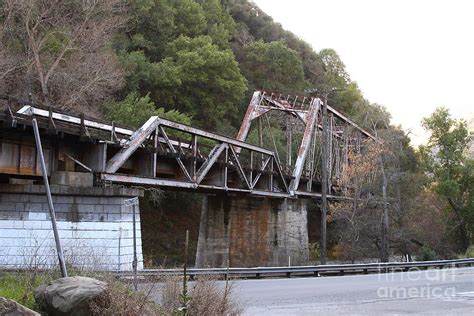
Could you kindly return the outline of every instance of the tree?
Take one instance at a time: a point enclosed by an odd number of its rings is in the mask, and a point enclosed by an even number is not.
[[[88,1],[60,1],[6,0],[3,5],[1,14],[3,23],[0,33],[0,55],[3,60],[0,64],[0,93],[22,98],[26,98],[29,92],[34,100],[63,108],[97,113],[100,104],[111,97],[114,92],[121,87],[123,80],[123,73],[108,43],[115,32],[126,20],[121,0]]]
[[[229,41],[235,29],[235,23],[217,0],[184,1],[166,0],[144,0],[131,3],[131,15],[130,30],[117,39],[115,46],[118,51],[121,63],[126,70],[126,86],[121,92],[122,98],[135,91],[140,95],[148,95],[155,104],[169,111],[175,109],[192,117],[195,125],[228,133],[233,130],[228,128],[238,117],[238,109],[235,105],[240,103],[246,90],[246,80],[241,74],[233,53],[229,48]]]
[[[190,117],[175,110],[166,111],[162,108],[157,108],[148,95],[140,98],[136,92],[131,92],[124,100],[109,105],[108,108],[107,118],[113,121],[131,126],[132,127],[137,128],[144,124],[151,116],[155,116],[190,125],[191,121]]]
[[[228,130],[231,121],[238,113],[237,105],[242,99],[247,88],[245,79],[241,74],[237,63],[231,50],[220,50],[208,35],[192,38],[182,36],[168,44],[166,51],[166,57],[158,65],[160,72],[156,78],[155,83],[156,89],[151,95],[157,104],[161,104],[167,109],[176,109],[193,117],[193,122],[202,127],[210,129],[217,129],[223,131]],[[173,79],[163,74],[173,74]]]
[[[307,84],[304,78],[303,66],[297,52],[289,48],[281,41],[266,43],[262,41],[256,41],[245,47],[245,56],[243,61],[241,61],[241,66],[244,74],[254,88],[259,88],[284,91],[286,90],[297,91],[303,90]]]
[[[384,248],[388,233],[383,231],[384,227],[383,223],[386,205],[382,190],[383,181],[384,165],[380,163],[383,156],[387,154],[385,147],[371,140],[365,140],[362,145],[360,153],[355,148],[350,149],[348,158],[350,162],[345,168],[341,178],[340,186],[344,188],[347,196],[351,200],[338,202],[331,207],[332,213],[331,218],[336,224],[339,236],[338,242],[342,258],[353,261],[357,259],[379,255],[382,261],[387,261],[388,257],[387,249]]]
[[[474,164],[466,155],[467,145],[469,141],[467,128],[465,122],[451,118],[449,111],[445,108],[440,107],[432,115],[424,119],[422,123],[424,128],[431,133],[429,140],[428,148],[431,152],[432,159],[425,159],[428,169],[427,171],[431,172],[432,186],[438,194],[446,200],[449,207],[455,214],[456,219],[455,228],[458,226],[461,250],[465,251],[468,247],[472,238],[474,221],[473,222],[474,212],[473,204],[474,198],[474,183],[472,179]]]
[[[206,29],[206,20],[203,9],[199,4],[192,0],[141,0],[141,1],[130,1],[130,19],[128,32],[123,33],[115,42],[116,50],[124,50],[128,52],[135,51],[143,51],[146,57],[152,62],[160,61],[164,56],[164,50],[167,44],[181,35],[192,37],[202,35]]]
[[[221,48],[225,49],[229,48],[230,41],[235,33],[236,29],[236,24],[230,15],[223,7],[220,0],[195,0],[200,4],[202,8],[207,21],[206,34],[212,38],[214,44]]]

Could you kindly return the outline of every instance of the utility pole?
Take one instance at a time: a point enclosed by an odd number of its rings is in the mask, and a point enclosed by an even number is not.
[[[383,154],[380,155],[381,170],[383,181],[382,187],[383,207],[383,212],[381,238],[381,262],[389,262],[389,254],[388,231],[389,219],[388,215],[387,194],[387,176],[386,178],[384,163],[383,158]]]
[[[343,91],[347,89],[334,88],[323,91],[320,91],[316,88],[307,90],[308,93],[313,94],[318,94],[323,97],[322,108],[322,139],[321,160],[322,164],[321,185],[321,214],[320,249],[320,261],[321,265],[326,264],[327,250],[327,213],[328,209],[327,196],[329,188],[328,173],[328,142],[329,138],[328,127],[328,114],[327,105],[329,92]]]

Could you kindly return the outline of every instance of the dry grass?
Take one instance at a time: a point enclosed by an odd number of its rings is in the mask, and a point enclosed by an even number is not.
[[[215,277],[211,276],[201,276],[195,281],[189,283],[189,294],[191,298],[188,307],[188,315],[240,315],[241,309],[235,298],[232,283],[228,281],[224,284],[219,283]],[[163,314],[168,315],[176,314],[180,305],[180,296],[182,289],[182,276],[175,276],[173,277],[168,277],[164,280],[161,295],[161,306]]]
[[[135,316],[144,315],[162,315],[161,309],[159,305],[150,300],[150,294],[153,287],[151,284],[146,290],[138,292],[132,291],[130,284],[108,278],[108,290],[89,304],[92,315],[111,315]]]

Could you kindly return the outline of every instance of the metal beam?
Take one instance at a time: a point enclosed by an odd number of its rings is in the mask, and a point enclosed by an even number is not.
[[[232,145],[229,145],[229,146],[231,153],[231,157],[235,158],[233,159],[241,176],[241,177],[244,181],[249,189],[251,189],[251,185],[248,180],[243,169],[241,165],[237,154]]]
[[[265,161],[261,167],[259,167],[260,169],[258,173],[253,180],[252,185],[252,189],[253,189],[260,178],[265,169],[272,158],[272,156],[269,156]]]
[[[98,129],[122,134],[131,136],[133,134],[133,130],[117,127],[112,124],[106,124],[86,119],[82,120],[78,117],[63,114],[54,112],[50,113],[49,111],[33,107],[33,106],[26,105],[21,108],[17,113],[27,115],[32,115],[46,117],[52,119],[75,124],[80,125],[83,123],[85,127],[89,127]]]
[[[164,138],[169,148],[173,154],[177,154],[177,152],[166,133],[162,126],[158,126],[158,127]],[[184,165],[182,161],[179,157],[177,157],[175,158],[184,174],[188,180],[192,182],[193,180],[188,171]]]
[[[117,183],[121,183],[143,185],[169,187],[180,188],[195,189],[199,186],[195,183],[191,182],[173,180],[165,179],[154,178],[135,176],[112,173],[100,173],[100,179],[104,181],[109,181]]]
[[[273,151],[250,144],[244,142],[239,140],[218,134],[206,131],[183,124],[171,121],[164,119],[160,119],[160,126],[163,126],[171,128],[175,130],[192,134],[220,142],[225,142],[231,145],[238,147],[242,149],[247,149],[252,150],[256,152],[271,155]]]
[[[314,98],[311,103],[307,118],[306,119],[306,125],[302,140],[300,146],[297,159],[295,165],[292,175],[293,179],[290,184],[290,193],[295,192],[298,188],[307,154],[311,144],[311,139],[314,133],[314,129],[316,124],[317,116],[321,104],[320,99]]]
[[[250,102],[238,133],[236,137],[236,139],[240,141],[244,141],[247,137],[253,118],[252,116],[256,109],[256,106],[260,103],[261,99],[262,92],[258,91],[255,91]]]
[[[198,184],[201,183],[218,158],[222,153],[228,147],[226,143],[222,143],[218,145],[216,145],[213,149],[206,160],[196,173],[196,175],[194,179]]]
[[[113,173],[117,171],[126,161],[143,143],[156,129],[158,125],[160,120],[158,116],[151,116],[148,120],[144,125],[134,132],[125,146],[116,154],[109,161],[106,166],[106,173]]]

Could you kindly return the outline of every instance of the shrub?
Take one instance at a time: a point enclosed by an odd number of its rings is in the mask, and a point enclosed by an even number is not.
[[[309,243],[308,247],[309,249],[309,257],[310,261],[318,261],[320,257],[320,246],[318,242],[312,242],[314,243]]]
[[[240,308],[234,297],[232,284],[227,282],[221,285],[213,276],[201,276],[194,282],[189,283],[190,289],[189,293],[190,299],[187,311],[188,315],[236,315],[240,314]],[[182,276],[174,276],[165,278],[162,285],[161,294],[161,306],[163,314],[168,315],[175,315],[179,309],[180,305],[180,296],[182,289]]]
[[[417,260],[420,261],[431,261],[436,259],[436,255],[434,251],[435,250],[433,250],[427,246],[422,246],[419,250],[417,257]]]
[[[472,245],[468,247],[464,256],[466,258],[474,258],[474,245]]]
[[[133,291],[130,286],[123,282],[112,280],[109,277],[108,288],[105,292],[90,303],[90,308],[93,315],[109,316],[116,315],[138,316],[141,315],[161,315],[162,313],[159,305],[150,300],[152,285],[142,291]]]

